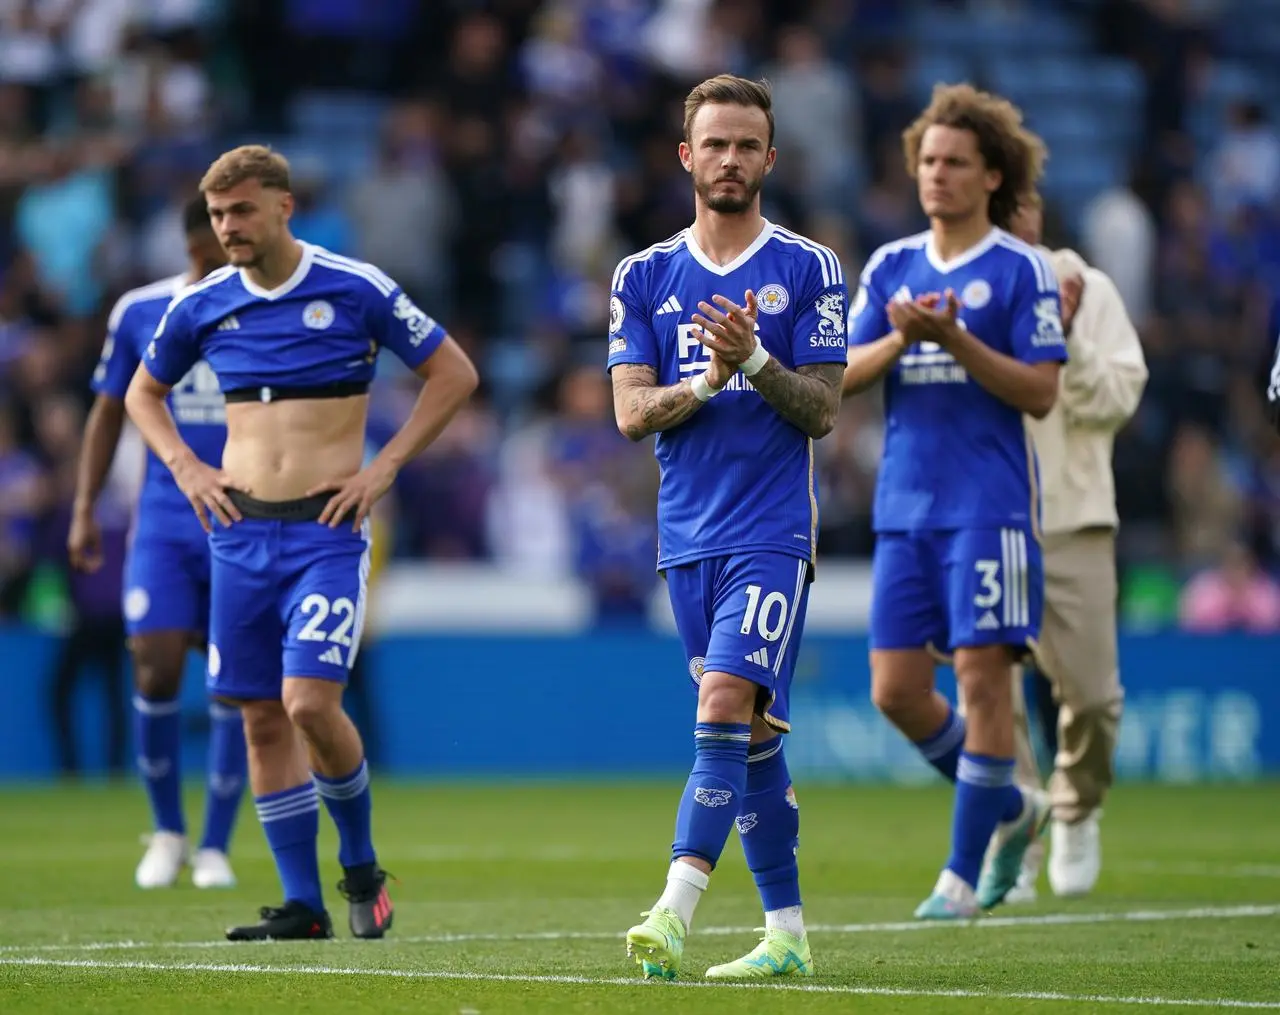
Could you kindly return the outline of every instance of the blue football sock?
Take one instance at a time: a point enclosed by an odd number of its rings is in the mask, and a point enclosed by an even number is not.
[[[999,823],[1017,817],[1022,807],[1022,793],[1014,784],[1014,760],[964,752],[959,763],[953,818],[952,854],[945,866],[971,886],[976,886],[985,853],[992,835]]]
[[[211,701],[209,708],[210,725],[205,826],[200,848],[227,852],[246,781],[247,769],[247,757],[242,718],[239,709]]]
[[[313,773],[316,788],[337,828],[339,835],[339,861],[346,868],[375,863],[376,857],[371,834],[371,818],[372,804],[367,763],[364,759],[354,771],[335,780]]]
[[[146,788],[152,811],[154,830],[185,835],[185,824],[182,807],[180,762],[181,724],[180,702],[175,698],[149,698],[137,693],[133,699],[138,770]]]
[[[319,870],[317,848],[319,807],[314,783],[308,782],[287,790],[255,797],[255,806],[278,870],[285,901],[303,903],[316,913],[324,910]]]
[[[783,738],[779,736],[771,740],[751,746],[748,757],[746,790],[736,822],[745,856],[760,894],[765,913],[801,905],[797,857],[799,816],[783,751]]]
[[[954,783],[957,778],[957,769],[966,734],[965,718],[951,707],[946,719],[940,728],[926,739],[914,742],[922,756],[949,781]]]
[[[695,763],[679,804],[672,854],[673,859],[685,856],[699,857],[714,866],[718,861],[741,806],[747,782],[747,760],[751,725],[739,723],[698,723],[695,728]]]

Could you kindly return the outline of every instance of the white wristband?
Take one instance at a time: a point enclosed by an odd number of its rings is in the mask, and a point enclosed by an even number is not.
[[[760,371],[770,359],[770,354],[757,337],[755,348],[749,357],[740,364],[741,372],[749,377],[754,375]]]
[[[699,401],[704,403],[708,401],[723,389],[711,387],[706,378],[705,373],[694,375],[690,382],[692,391],[694,395]]]

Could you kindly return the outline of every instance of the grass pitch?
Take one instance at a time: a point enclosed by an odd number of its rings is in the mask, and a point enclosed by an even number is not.
[[[916,924],[910,913],[930,889],[947,854],[950,798],[946,788],[800,787],[802,882],[817,974],[760,988],[708,983],[701,972],[752,948],[763,917],[735,839],[697,914],[680,982],[644,984],[624,952],[622,934],[661,891],[679,782],[662,785],[622,783],[418,785],[375,782],[375,832],[381,860],[398,878],[396,927],[384,942],[356,942],[347,933],[345,904],[331,887],[340,876],[332,827],[322,815],[321,857],[338,938],[331,942],[232,945],[221,939],[224,926],[253,919],[257,906],[280,902],[271,859],[250,806],[244,806],[232,856],[241,884],[232,891],[138,891],[131,881],[148,817],[140,788],[128,785],[0,789],[0,1013],[282,1013],[308,1009],[352,1013],[739,1013],[778,1004],[789,1013],[970,1013],[1270,1010],[1280,1011],[1280,786],[1120,787],[1109,801],[1103,824],[1104,874],[1088,900],[1056,900],[1042,877],[1038,904],[1007,908],[965,926]],[[197,835],[202,803],[195,785],[187,797]]]

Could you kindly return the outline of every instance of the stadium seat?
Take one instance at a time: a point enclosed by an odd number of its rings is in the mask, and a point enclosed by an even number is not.
[[[351,136],[342,139],[341,144],[335,144],[333,136],[291,134],[261,138],[260,142],[269,145],[301,168],[309,166],[323,166],[326,179],[334,184],[343,184],[370,170],[375,163],[376,143],[374,139]]]
[[[911,36],[917,52],[933,55],[938,53],[959,52],[971,53],[983,48],[982,32],[984,27],[975,19],[962,11],[921,7],[914,12],[911,27]]]
[[[913,14],[912,37],[921,51],[961,50],[979,57],[1013,52],[1032,53],[1043,55],[1082,52],[1087,48],[1088,36],[1074,19],[1051,7],[1019,12],[982,9],[971,11],[922,7]]]
[[[1220,108],[1230,102],[1246,98],[1262,98],[1266,93],[1266,83],[1262,75],[1246,62],[1222,60],[1215,64],[1206,84],[1202,99],[1208,106]]]
[[[964,56],[952,53],[926,52],[916,55],[911,67],[911,87],[916,98],[922,105],[927,103],[936,83],[955,83],[973,80],[973,67]]]
[[[986,65],[989,83],[997,91],[1020,103],[1031,102],[1038,98],[1056,96],[1077,97],[1085,86],[1087,67],[1078,57],[1050,55],[1042,56],[1027,56],[1019,55],[991,58]]]
[[[1102,130],[1103,117],[1080,106],[1056,106],[1047,111],[1047,115],[1039,115],[1029,119],[1029,125],[1041,135],[1051,150],[1056,152],[1067,149],[1079,152],[1089,152],[1112,148],[1109,135]]]
[[[306,135],[374,135],[380,129],[387,103],[385,98],[358,92],[313,91],[300,93],[291,104],[289,118],[294,130]]]
[[[1100,193],[1123,181],[1127,172],[1128,160],[1122,153],[1094,151],[1076,151],[1068,148],[1059,150],[1049,162],[1041,189],[1044,194],[1056,207],[1070,229],[1077,232],[1083,214],[1090,201]]]
[[[1144,101],[1146,89],[1145,78],[1137,66],[1129,60],[1112,58],[1096,58],[1089,61],[1085,85],[1089,92],[1104,102],[1110,108],[1121,106],[1136,111]]]

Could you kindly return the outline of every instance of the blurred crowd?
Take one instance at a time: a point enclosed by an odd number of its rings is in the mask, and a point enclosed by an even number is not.
[[[1280,290],[1280,135],[1262,96],[1239,94],[1216,122],[1195,122],[1197,90],[1213,75],[1232,3],[1150,0],[911,3],[894,0],[138,0],[0,0],[0,613],[55,623],[61,612],[112,614],[139,450],[127,445],[101,508],[118,561],[92,580],[65,574],[62,544],[89,384],[113,299],[125,289],[184,269],[180,208],[213,155],[238,142],[267,141],[292,157],[299,237],[378,264],[445,325],[481,364],[484,388],[444,436],[402,474],[390,500],[393,557],[494,562],[547,574],[577,573],[593,585],[604,617],[641,613],[653,587],[656,472],[649,444],[631,445],[616,434],[604,361],[609,277],[618,258],[670,235],[691,221],[691,188],[676,159],[683,95],[693,83],[720,70],[767,77],[774,83],[779,161],[766,189],[765,214],[834,248],[852,279],[876,245],[925,227],[901,160],[899,134],[928,98],[912,33],[923,8],[1068,18],[1098,51],[1132,60],[1147,81],[1140,128],[1125,174],[1077,208],[1049,203],[1047,243],[1072,246],[1115,278],[1145,342],[1152,377],[1143,408],[1117,445],[1125,619],[1134,624],[1280,630],[1280,442],[1265,424],[1259,399],[1277,327],[1267,321]],[[869,513],[881,439],[879,402],[871,396],[845,402],[836,432],[821,442],[822,554],[849,559],[870,555]],[[416,379],[384,363],[369,433],[375,443],[396,430],[416,395]]]

